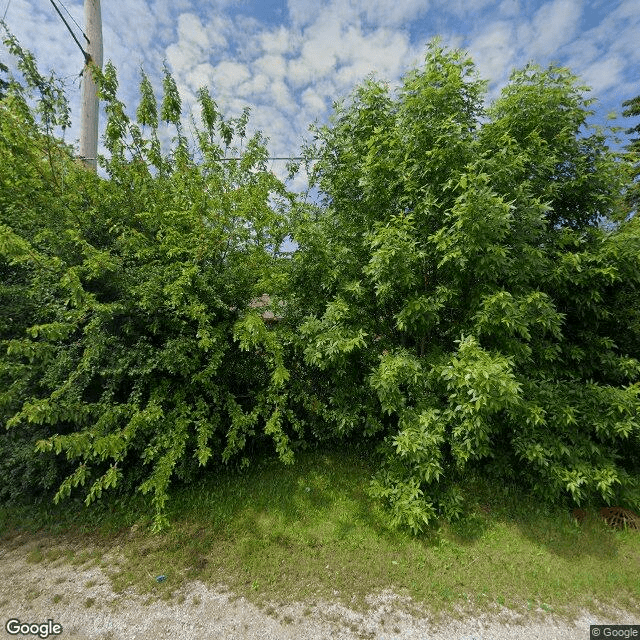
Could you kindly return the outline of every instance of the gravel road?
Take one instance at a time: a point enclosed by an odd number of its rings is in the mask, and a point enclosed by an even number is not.
[[[52,562],[28,562],[30,546],[28,540],[0,546],[0,638],[45,638],[50,631],[43,628],[41,635],[10,634],[6,628],[9,620],[41,625],[49,620],[62,626],[62,633],[47,637],[68,640],[194,640],[198,639],[235,640],[567,640],[588,640],[590,624],[640,624],[640,615],[612,609],[597,615],[584,611],[570,621],[543,611],[520,613],[505,609],[489,614],[468,614],[437,621],[425,614],[408,613],[407,602],[390,592],[370,597],[367,613],[357,612],[337,603],[325,602],[264,606],[260,608],[220,587],[213,588],[200,582],[192,582],[175,592],[171,603],[132,592],[115,593],[107,576],[99,566],[72,566],[63,559]]]

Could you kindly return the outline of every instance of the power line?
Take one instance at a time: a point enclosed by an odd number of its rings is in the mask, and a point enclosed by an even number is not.
[[[88,44],[90,44],[90,41],[88,37],[84,32],[82,28],[78,23],[73,16],[66,7],[62,1],[63,0],[58,0],[59,3],[64,9],[74,23],[80,31]]]
[[[67,21],[58,8],[54,1],[55,0],[50,0],[51,3],[61,19],[63,21],[69,32],[80,49],[85,59],[85,63],[87,64],[91,61],[91,57],[84,49],[69,25]],[[83,33],[83,34],[88,43],[89,42],[88,37]]]
[[[309,158],[301,157],[269,157],[264,159],[270,161],[277,160],[300,161],[307,159],[312,160],[321,158],[319,157],[313,157]],[[221,161],[226,161],[241,160],[241,157],[224,157],[219,159]]]

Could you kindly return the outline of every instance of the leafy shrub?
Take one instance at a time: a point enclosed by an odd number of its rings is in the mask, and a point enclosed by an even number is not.
[[[164,526],[167,491],[173,476],[189,480],[199,467],[238,459],[249,443],[271,440],[283,462],[292,461],[291,437],[299,424],[287,410],[282,388],[288,376],[279,339],[249,302],[269,288],[270,279],[277,278],[278,262],[273,250],[283,241],[289,199],[282,184],[267,170],[265,141],[259,133],[246,140],[247,112],[235,120],[224,120],[207,90],[199,91],[202,122],[194,148],[184,135],[179,97],[173,77],[165,71],[164,98],[158,107],[149,80],[143,75],[137,121],[131,121],[117,95],[116,72],[110,64],[95,73],[107,111],[105,142],[111,157],[99,159],[108,180],[84,170],[51,134],[67,104],[51,104],[63,94],[48,88],[39,98],[42,116],[39,122],[28,105],[29,88],[51,87],[53,81],[41,78],[32,58],[8,38],[25,74],[25,87],[13,80],[1,105],[3,134],[0,144],[0,201],[3,206],[0,233],[0,267],[7,276],[0,294],[11,309],[12,325],[2,334],[3,417],[9,430],[0,447],[5,452],[21,440],[15,454],[2,464],[13,472],[4,476],[5,492],[15,492],[17,472],[37,463],[24,451],[38,438],[37,449],[51,462],[51,451],[73,462],[43,474],[47,484],[65,474],[55,496],[56,502],[79,486],[87,486],[86,503],[101,497],[103,491],[122,486],[152,493],[156,527]],[[172,128],[175,135],[167,150],[160,141]],[[238,157],[235,161],[221,161],[225,152]]]
[[[248,113],[226,121],[206,88],[198,92],[201,120],[192,141],[186,137],[177,85],[165,69],[161,104],[143,74],[135,121],[118,98],[115,68],[95,73],[108,116],[104,141],[110,156],[99,160],[107,180],[85,170],[53,132],[69,123],[68,105],[56,80],[40,76],[33,59],[9,36],[7,40],[25,80],[4,85],[0,108],[0,300],[0,417],[8,430],[0,436],[0,498],[55,493],[56,501],[85,485],[87,504],[112,489],[151,493],[157,529],[165,525],[169,486],[233,461],[243,467],[265,446],[274,447],[282,462],[292,462],[295,446],[329,441],[379,452],[380,465],[369,490],[387,505],[391,523],[418,533],[438,516],[453,519],[465,511],[461,488],[470,470],[533,489],[547,503],[600,501],[639,508],[640,228],[624,202],[631,162],[610,152],[604,131],[586,127],[590,103],[567,69],[528,67],[517,72],[492,106],[483,107],[484,87],[468,57],[431,43],[424,68],[408,73],[395,97],[383,83],[368,79],[316,134],[314,181],[325,199],[317,206],[298,203],[267,169],[265,141],[259,133],[246,140]],[[268,291],[282,321],[270,328],[250,301]],[[274,252],[289,234],[300,248],[288,261]]]
[[[303,280],[315,300],[299,326],[305,362],[332,380],[333,389],[322,399],[335,433],[343,433],[346,419],[362,433],[374,423],[381,438],[382,466],[371,486],[372,493],[387,502],[393,522],[418,532],[440,513],[453,517],[463,509],[457,486],[471,465],[502,478],[511,477],[550,502],[598,500],[638,505],[639,401],[639,335],[636,314],[640,273],[640,238],[636,221],[623,224],[625,167],[608,148],[604,132],[587,129],[590,102],[567,69],[530,66],[514,73],[498,100],[483,108],[484,83],[476,75],[470,58],[434,43],[429,48],[424,69],[409,72],[394,98],[385,84],[371,79],[356,89],[349,103],[338,106],[329,125],[317,129],[315,183],[325,197],[319,214],[303,211],[297,216],[294,236],[300,247],[290,266],[291,295],[300,296]]]

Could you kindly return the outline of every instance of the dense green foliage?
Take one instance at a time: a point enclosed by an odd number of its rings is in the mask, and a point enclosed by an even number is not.
[[[25,80],[10,82],[0,103],[0,342],[0,417],[8,430],[0,436],[0,496],[56,490],[56,501],[83,485],[90,503],[108,489],[152,493],[156,527],[163,527],[170,483],[234,460],[245,466],[268,443],[284,462],[292,462],[296,442],[362,442],[382,460],[370,492],[388,506],[392,523],[419,531],[437,516],[456,518],[464,509],[459,488],[470,468],[529,488],[549,502],[596,500],[639,507],[640,231],[623,197],[630,163],[610,152],[604,131],[586,129],[589,103],[567,69],[529,67],[515,72],[499,98],[485,110],[484,87],[466,56],[431,44],[424,68],[408,73],[395,97],[382,82],[366,81],[317,133],[315,181],[325,200],[312,206],[299,203],[267,169],[265,140],[258,134],[245,141],[248,114],[225,121],[207,89],[199,90],[201,122],[187,138],[177,86],[166,70],[160,106],[145,75],[135,121],[118,99],[116,73],[111,65],[96,76],[108,116],[104,140],[110,156],[100,161],[107,180],[85,170],[52,132],[68,125],[68,108],[57,83],[40,75],[32,58],[8,38]],[[271,328],[249,302],[268,291],[283,320]],[[300,246],[291,259],[279,257],[278,248],[289,233]]]
[[[9,83],[4,77],[0,77],[0,98],[1,100],[4,96]],[[0,62],[0,73],[4,74],[8,73],[8,67],[4,64]]]
[[[27,489],[26,484],[49,486],[70,471],[69,465],[51,466],[45,479],[40,467],[31,470],[35,440],[39,452],[62,454],[74,465],[56,493],[56,500],[69,494],[74,487],[87,484],[88,503],[116,484],[152,492],[158,526],[163,525],[163,509],[171,476],[191,478],[197,467],[231,460],[266,433],[286,463],[292,455],[282,422],[287,418],[279,392],[287,374],[282,365],[282,349],[259,315],[247,303],[268,288],[276,259],[271,248],[281,245],[288,200],[282,184],[266,168],[264,139],[257,135],[244,142],[247,114],[234,121],[224,121],[206,89],[199,94],[203,125],[197,132],[197,149],[192,151],[182,131],[180,102],[174,80],[166,73],[164,99],[158,109],[149,81],[143,77],[137,123],[130,121],[116,95],[116,73],[109,64],[99,81],[108,116],[105,139],[111,158],[101,161],[109,179],[101,179],[74,161],[70,151],[45,132],[67,106],[51,104],[51,92],[38,97],[42,119],[37,122],[27,104],[26,89],[13,82],[1,104],[0,176],[2,301],[3,309],[1,410],[9,432],[3,439],[3,495]],[[44,86],[32,60],[13,43],[16,53],[29,63],[21,68],[30,87]],[[175,134],[169,150],[164,152],[158,136],[172,126]],[[225,152],[238,155],[238,161],[220,162]],[[20,451],[11,453],[17,438]]]
[[[640,137],[633,137],[626,148],[628,153],[627,158],[631,167],[631,183],[628,187],[627,194],[627,200],[636,212],[640,201]],[[635,97],[622,103],[622,106],[627,107],[622,112],[625,117],[636,117],[640,116],[640,95]],[[634,126],[627,129],[626,133],[640,135],[640,122]]]
[[[383,83],[370,80],[356,90],[349,103],[338,108],[330,125],[317,129],[316,183],[326,200],[317,212],[300,216],[296,238],[301,248],[293,259],[291,294],[314,313],[301,325],[305,361],[323,373],[328,393],[320,413],[335,432],[381,436],[384,462],[372,485],[373,494],[387,501],[394,521],[418,531],[437,514],[454,516],[461,511],[458,487],[471,464],[499,478],[516,479],[548,501],[599,499],[638,505],[640,326],[639,322],[640,244],[637,222],[613,224],[626,217],[621,194],[625,175],[600,130],[585,132],[589,103],[567,69],[529,67],[515,72],[499,98],[485,111],[482,104],[484,83],[478,80],[469,59],[435,45],[430,48],[424,69],[408,74],[395,98]],[[610,221],[613,231],[605,231],[601,222]]]

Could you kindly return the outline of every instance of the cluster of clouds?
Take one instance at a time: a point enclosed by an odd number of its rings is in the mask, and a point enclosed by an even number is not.
[[[224,111],[237,116],[246,105],[252,108],[251,126],[269,136],[272,155],[297,155],[310,123],[327,119],[334,101],[349,94],[355,85],[372,72],[396,86],[404,73],[422,62],[428,39],[440,34],[445,45],[464,48],[472,55],[481,76],[490,80],[489,97],[495,97],[513,69],[533,60],[545,65],[552,61],[568,66],[590,86],[605,110],[619,109],[622,101],[640,93],[637,72],[640,67],[640,49],[636,43],[640,27],[640,7],[637,0],[396,0],[280,0],[235,2],[231,0],[127,0],[106,3],[102,6],[105,59],[111,59],[118,69],[122,96],[133,112],[137,103],[141,66],[159,90],[163,61],[167,63],[177,81],[184,105],[195,106],[197,88],[207,85]],[[37,57],[41,66],[71,80],[71,95],[83,58],[49,3],[38,0],[7,0],[6,20],[9,27]],[[65,0],[66,8],[81,22],[83,0]]]

